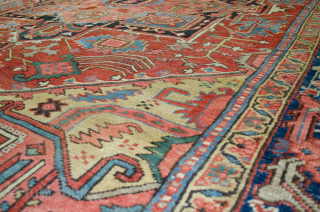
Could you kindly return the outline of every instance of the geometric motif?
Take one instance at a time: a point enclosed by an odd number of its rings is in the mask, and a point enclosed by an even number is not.
[[[53,78],[57,78],[61,76],[66,76],[76,74],[76,75],[82,73],[80,72],[79,72],[75,61],[73,60],[74,56],[72,55],[64,55],[60,56],[63,57],[67,58],[61,61],[57,61],[48,63],[40,62],[35,62],[31,64],[36,67],[38,74],[25,78],[24,79],[25,75],[20,74],[14,75],[14,79],[17,81],[23,82],[27,81],[31,81],[35,79],[40,79],[44,78],[48,79]]]
[[[41,72],[42,75],[50,75],[57,74],[66,73],[70,74],[73,70],[71,65],[70,62],[58,62],[60,63],[43,64],[39,65]]]
[[[38,108],[33,108],[29,110],[31,111],[35,111],[35,115],[42,115],[42,114],[46,117],[50,117],[51,112],[54,112],[61,111],[61,106],[68,105],[64,103],[62,103],[58,100],[54,101],[52,99],[48,99],[48,101],[43,103],[38,103]]]
[[[94,159],[94,157],[95,156],[91,155],[88,157],[86,156],[86,152],[85,151],[81,151],[81,155],[83,156],[79,157],[81,156],[75,156],[73,157],[77,160],[81,159],[79,158],[83,159],[83,162],[82,163],[86,165],[90,162],[87,161],[87,159]]]
[[[24,133],[20,132],[20,131],[15,129],[9,125],[5,124],[0,122],[0,137],[1,141],[0,146],[0,157],[3,157],[4,154],[8,154],[13,149],[18,147],[18,145],[24,142],[24,139],[27,135]]]
[[[140,15],[129,19],[128,20],[124,22],[133,26],[140,26],[138,25],[164,29],[173,30],[182,30],[190,28],[197,23],[204,19],[204,18],[197,17],[193,16],[175,15],[168,13],[169,14],[161,13],[144,13]],[[185,26],[188,25],[189,24],[189,26]]]
[[[146,43],[135,39],[136,39],[136,37],[130,36],[129,37],[124,35],[113,36],[109,35],[103,36],[104,35],[100,35],[97,37],[93,37],[93,36],[77,41],[80,45],[93,51],[97,53],[101,52],[104,54],[111,52],[115,53],[120,52],[125,52],[130,51],[134,52],[139,50],[143,51],[146,45],[143,45]]]
[[[38,144],[35,144],[27,145],[26,154],[28,156],[45,155],[46,154],[45,149],[45,145],[42,143]]]

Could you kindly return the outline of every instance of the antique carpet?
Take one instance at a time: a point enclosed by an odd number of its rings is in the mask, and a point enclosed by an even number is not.
[[[107,212],[174,211],[192,212],[239,211],[243,212],[320,211],[320,53],[319,49],[320,31],[320,0],[25,0],[1,0],[0,5],[0,211],[44,212],[97,211]]]

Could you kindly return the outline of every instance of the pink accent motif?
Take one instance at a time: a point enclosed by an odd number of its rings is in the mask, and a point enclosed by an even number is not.
[[[59,62],[55,63],[43,64],[39,65],[42,75],[51,75],[65,73],[72,73],[74,71],[73,67],[70,63],[69,61],[65,62]]]
[[[114,47],[118,48],[126,45],[127,43],[128,45],[128,42],[115,39],[109,39],[101,43],[100,44],[100,45]]]
[[[120,144],[119,147],[126,147],[127,146],[129,150],[135,150],[135,148],[140,144],[135,143],[131,145],[129,143],[128,145],[129,141],[127,138],[124,142],[123,140],[123,144]]]
[[[80,157],[76,155],[76,156],[73,157],[77,160],[81,159],[80,158],[82,159],[82,163],[85,165],[89,164],[88,160],[87,160],[88,158],[92,159],[96,158],[95,157],[94,155],[90,155],[89,157],[85,154],[87,154],[87,152],[83,150],[80,152],[82,156]]]

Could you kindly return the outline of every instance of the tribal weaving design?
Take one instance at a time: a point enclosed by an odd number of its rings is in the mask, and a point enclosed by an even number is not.
[[[1,0],[0,5],[0,211],[58,211],[147,212],[174,211],[193,212],[238,211],[242,212],[320,211],[320,76],[320,26],[320,2],[316,0],[198,0]]]

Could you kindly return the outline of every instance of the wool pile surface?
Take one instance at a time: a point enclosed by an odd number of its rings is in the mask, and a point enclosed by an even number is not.
[[[0,5],[0,210],[13,212],[74,211],[129,212],[152,211],[213,212],[235,211],[240,212],[320,211],[320,53],[319,49],[320,31],[320,0],[49,0],[1,0]]]

